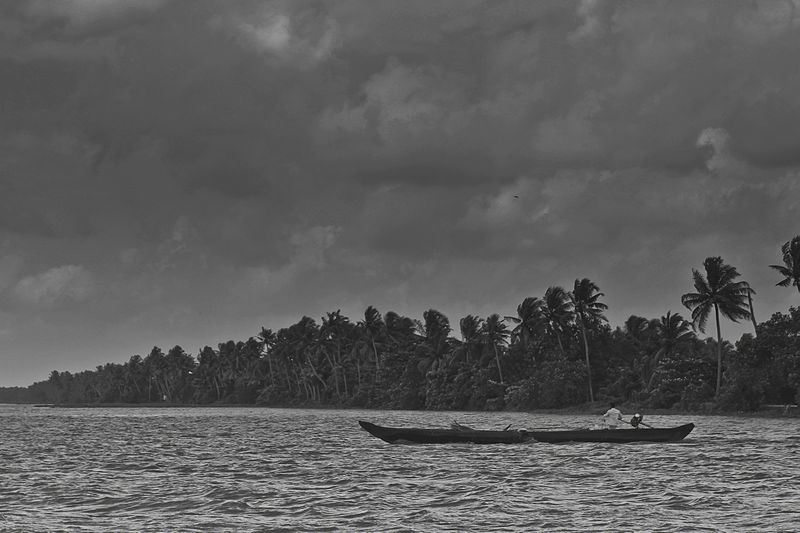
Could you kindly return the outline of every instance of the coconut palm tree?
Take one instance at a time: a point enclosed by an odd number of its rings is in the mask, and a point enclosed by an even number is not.
[[[800,234],[791,240],[786,242],[781,249],[784,265],[770,265],[770,267],[778,271],[782,275],[786,277],[775,285],[784,287],[795,286],[800,293]]]
[[[565,354],[562,338],[563,333],[567,328],[573,314],[572,303],[568,294],[562,287],[556,286],[552,286],[547,289],[545,293],[541,310],[544,317],[549,334],[555,336],[562,356],[566,355]]]
[[[589,396],[590,402],[594,401],[589,349],[586,331],[593,324],[608,321],[601,312],[609,308],[605,305],[597,300],[605,294],[600,292],[598,286],[587,278],[575,279],[573,291],[569,294],[574,308],[576,318],[581,331],[587,368]]]
[[[658,365],[662,358],[669,355],[675,347],[692,341],[696,338],[691,328],[691,324],[684,319],[680,314],[673,314],[669,310],[666,315],[661,317],[659,321],[653,321],[653,328],[658,348],[652,359],[652,363],[650,366],[651,373],[645,387],[648,392],[651,389]]]
[[[692,324],[694,329],[704,332],[709,315],[713,309],[716,321],[717,339],[717,373],[715,397],[718,397],[721,386],[722,364],[722,341],[720,327],[720,314],[734,322],[751,316],[747,303],[748,294],[751,289],[745,281],[733,281],[740,276],[736,268],[723,262],[722,257],[707,257],[704,262],[705,275],[693,268],[694,287],[697,292],[684,294],[681,298],[682,304],[692,311]]]
[[[421,350],[422,360],[419,365],[426,371],[432,368],[437,368],[440,363],[450,351],[450,342],[449,335],[451,331],[449,320],[444,314],[434,309],[429,309],[423,313],[423,322],[419,324],[418,328],[423,339],[422,343],[419,346]]]
[[[503,375],[499,357],[499,351],[498,347],[506,344],[510,336],[510,333],[502,318],[497,314],[491,314],[485,321],[483,325],[483,334],[486,341],[493,349],[498,370],[500,383],[504,383]]]
[[[527,351],[532,343],[532,339],[536,337],[543,325],[543,318],[542,311],[543,303],[538,297],[528,297],[517,307],[517,317],[509,316],[504,318],[518,325],[511,330],[511,338],[520,340]]]
[[[454,342],[454,346],[451,357],[451,362],[464,360],[469,365],[472,359],[472,355],[481,345],[483,325],[484,320],[474,315],[468,315],[460,319],[459,323],[459,327],[462,339]]]
[[[320,347],[327,353],[333,352],[333,361],[332,368],[338,396],[338,390],[339,374],[341,374],[343,383],[345,397],[349,396],[349,390],[347,378],[347,370],[342,355],[343,341],[350,324],[349,318],[341,314],[340,310],[333,312],[328,312],[326,317],[322,318],[320,330]]]
[[[643,317],[635,315],[631,315],[624,323],[624,331],[628,338],[637,346],[643,344],[647,339],[647,335],[651,328],[651,325],[649,320]]]
[[[389,311],[384,316],[384,321],[386,328],[386,333],[389,340],[396,344],[402,344],[409,341],[415,337],[415,325],[414,320],[408,317],[402,316],[393,311]]]
[[[277,336],[272,329],[269,329],[262,327],[258,335],[258,338],[261,343],[262,353],[266,360],[268,365],[268,370],[270,378],[270,384],[275,387],[275,382],[272,358],[272,350],[277,340]]]
[[[379,311],[374,306],[368,306],[364,313],[364,320],[358,322],[357,326],[361,329],[363,336],[363,342],[367,343],[372,350],[376,369],[376,375],[379,370],[380,364],[380,359],[377,347],[376,340],[382,336],[386,328],[386,325]]]

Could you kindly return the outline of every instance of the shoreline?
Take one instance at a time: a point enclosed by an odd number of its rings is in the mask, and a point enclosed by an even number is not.
[[[159,402],[155,403],[99,403],[93,404],[81,403],[59,404],[10,404],[14,405],[27,405],[38,408],[70,408],[74,409],[111,408],[146,408],[150,409],[183,408],[191,409],[198,408],[230,408],[289,409],[328,410],[340,409],[345,410],[358,410],[391,411],[397,409],[381,409],[343,406],[279,405],[235,404],[191,404]],[[647,409],[623,404],[617,406],[625,413],[642,412],[650,416],[657,415],[727,416],[747,418],[800,418],[800,408],[797,404],[779,405],[766,405],[755,411],[728,411],[711,408],[692,410],[657,408]],[[516,412],[532,414],[578,415],[602,413],[607,407],[605,402],[596,402],[592,404],[584,404],[559,408],[525,410],[521,411],[484,411],[493,413]]]

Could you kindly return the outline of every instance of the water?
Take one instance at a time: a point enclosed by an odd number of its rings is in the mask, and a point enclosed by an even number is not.
[[[428,531],[797,531],[800,527],[800,421],[792,419],[668,416],[649,416],[644,421],[663,427],[693,421],[698,425],[684,442],[667,444],[629,444],[389,445],[359,429],[357,419],[398,426],[447,427],[452,420],[483,429],[501,429],[510,423],[519,428],[571,428],[593,424],[595,417],[510,413],[473,413],[215,408],[173,409],[52,409],[27,406],[0,406],[0,532],[88,531],[95,532]]]

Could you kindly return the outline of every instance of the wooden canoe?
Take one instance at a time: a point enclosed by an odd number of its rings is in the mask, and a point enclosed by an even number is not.
[[[389,443],[414,443],[427,444],[450,443],[501,444],[514,444],[533,440],[550,443],[573,442],[626,443],[637,442],[670,442],[679,441],[686,437],[695,427],[692,423],[670,428],[604,429],[592,430],[588,429],[548,431],[506,430],[479,430],[463,427],[444,429],[406,428],[386,427],[363,421],[359,421],[360,426],[372,435]]]
[[[541,442],[555,443],[566,442],[592,442],[615,443],[648,442],[670,442],[679,441],[686,437],[694,428],[694,424],[691,423],[671,428],[646,428],[583,430],[535,431],[530,433],[534,440]]]
[[[475,430],[470,428],[444,429],[403,428],[385,427],[363,421],[359,421],[360,426],[372,435],[389,443],[419,443],[423,444],[442,443],[459,443],[463,442],[481,444],[496,444],[500,443],[507,444],[524,442],[531,439],[530,434],[523,430]]]

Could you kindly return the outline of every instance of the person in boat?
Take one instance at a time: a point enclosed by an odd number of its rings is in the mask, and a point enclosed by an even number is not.
[[[621,411],[617,409],[614,402],[610,402],[610,406],[608,410],[602,416],[604,424],[607,429],[617,429],[619,423],[623,420]]]

